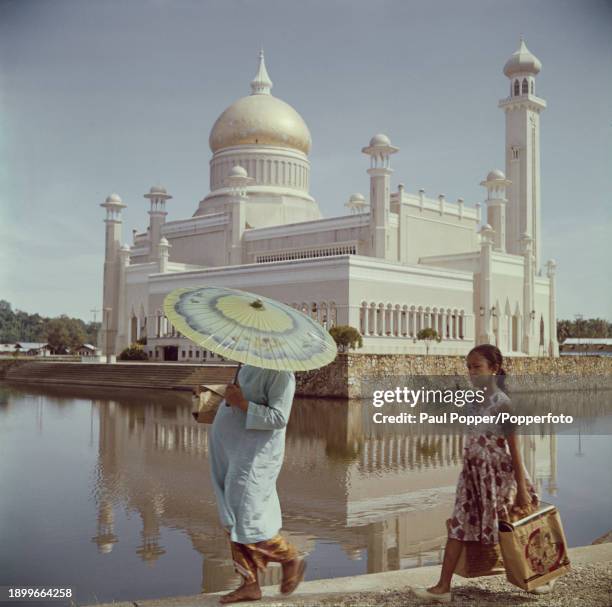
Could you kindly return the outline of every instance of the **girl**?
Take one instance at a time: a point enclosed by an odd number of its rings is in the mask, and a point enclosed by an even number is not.
[[[487,545],[499,543],[498,524],[500,519],[509,520],[511,512],[516,514],[525,513],[538,504],[538,498],[522,462],[518,440],[512,427],[486,426],[480,426],[466,437],[463,460],[463,468],[458,481],[454,510],[448,524],[448,538],[445,550],[440,578],[437,584],[428,588],[411,588],[415,595],[428,601],[451,602],[451,580],[462,549],[462,541],[477,541]],[[467,367],[472,384],[485,392],[486,398],[481,412],[486,415],[494,415],[500,411],[509,411],[510,400],[505,392],[505,372],[502,367],[503,359],[499,348],[489,344],[483,344],[472,349],[467,357]]]

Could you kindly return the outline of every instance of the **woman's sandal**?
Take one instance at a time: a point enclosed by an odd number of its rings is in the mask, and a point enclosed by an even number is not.
[[[302,581],[304,577],[306,566],[306,561],[303,559],[301,559],[298,564],[297,571],[292,575],[286,578],[283,578],[280,588],[281,594],[285,595],[289,595],[293,593],[297,588]]]
[[[555,583],[556,585],[557,577],[543,585],[535,588],[528,592],[535,594],[542,595],[547,594],[551,593],[554,589]]]
[[[421,587],[410,587],[411,592],[418,598],[431,603],[449,603],[452,601],[452,597],[451,592],[443,593],[442,594],[430,592],[427,588]]]

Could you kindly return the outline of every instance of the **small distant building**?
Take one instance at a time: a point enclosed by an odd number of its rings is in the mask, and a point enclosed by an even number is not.
[[[89,344],[83,344],[77,348],[74,353],[82,357],[95,356],[99,353],[98,352],[96,346]]]
[[[17,342],[14,346],[14,353],[25,354],[29,356],[49,356],[52,350],[48,343],[42,342]]]
[[[589,355],[612,356],[612,338],[592,338],[584,337],[582,338],[567,338],[560,346],[560,355]]]

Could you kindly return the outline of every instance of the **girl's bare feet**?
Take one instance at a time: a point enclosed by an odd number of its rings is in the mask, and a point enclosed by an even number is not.
[[[297,558],[282,564],[283,576],[280,588],[281,595],[289,595],[295,591],[303,579],[306,566],[305,560]]]
[[[262,595],[260,587],[256,581],[252,583],[245,583],[235,590],[221,597],[219,602],[222,604],[226,604],[245,601],[261,600]]]

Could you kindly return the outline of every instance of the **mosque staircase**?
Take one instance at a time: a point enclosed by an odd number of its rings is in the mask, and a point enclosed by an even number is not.
[[[84,363],[43,362],[32,361],[11,368],[5,375],[7,381],[47,384],[117,387],[182,390],[191,390],[194,385],[205,383],[227,383],[233,380],[235,372],[235,366],[219,365],[200,365],[156,364],[144,363],[140,364],[126,363],[106,364]]]

